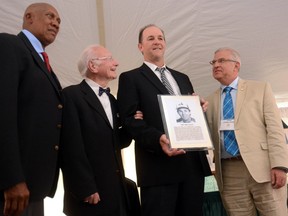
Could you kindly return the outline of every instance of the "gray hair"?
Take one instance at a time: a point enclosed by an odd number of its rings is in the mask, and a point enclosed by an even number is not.
[[[215,54],[221,51],[229,51],[231,53],[233,60],[237,61],[237,63],[238,61],[241,67],[241,58],[239,53],[235,50],[231,48],[227,47],[223,47],[218,49],[217,49],[214,54]]]
[[[97,44],[92,44],[94,45],[90,45],[83,50],[78,61],[78,70],[83,77],[87,77],[88,65],[89,61],[95,58],[95,50],[101,46]]]

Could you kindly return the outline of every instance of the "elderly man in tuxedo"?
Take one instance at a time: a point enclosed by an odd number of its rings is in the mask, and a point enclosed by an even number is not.
[[[208,97],[209,107],[206,113],[212,137],[215,147],[216,178],[223,201],[228,214],[234,216],[252,216],[256,215],[257,210],[261,216],[287,216],[287,209],[286,202],[287,196],[286,179],[286,175],[288,164],[288,157],[280,114],[275,101],[270,85],[266,82],[244,80],[238,77],[241,64],[240,56],[238,52],[230,48],[220,48],[215,52],[213,61],[211,61],[213,77],[220,82],[220,88]]]
[[[121,148],[128,146],[131,142],[131,138],[120,125],[118,108],[116,99],[112,95],[108,86],[109,82],[117,77],[116,70],[118,66],[118,62],[113,58],[111,52],[105,48],[99,45],[90,45],[82,53],[78,65],[79,72],[85,78],[80,84],[67,87],[63,90],[63,127],[61,141],[61,168],[63,172],[63,176],[65,192],[64,199],[64,213],[70,216],[92,216],[97,215],[102,216],[138,216],[138,212],[132,212],[130,204],[139,202],[139,197],[135,196],[130,200],[125,179],[121,156]],[[143,116],[140,113],[138,117]]]

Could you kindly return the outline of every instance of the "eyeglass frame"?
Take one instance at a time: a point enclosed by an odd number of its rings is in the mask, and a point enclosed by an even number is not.
[[[111,56],[106,56],[102,57],[94,58],[90,59],[90,61],[99,60],[103,60],[106,61],[104,60],[111,61],[115,59]]]
[[[219,59],[210,61],[209,64],[213,66],[215,66],[213,65],[217,62],[220,64],[222,64],[226,62],[233,62],[237,63],[238,61],[230,59],[221,58]]]

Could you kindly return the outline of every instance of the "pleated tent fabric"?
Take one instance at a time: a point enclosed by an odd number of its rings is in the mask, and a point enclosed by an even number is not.
[[[46,0],[57,8],[62,18],[61,29],[55,43],[47,48],[51,63],[64,87],[79,82],[82,78],[77,70],[77,60],[82,50],[88,45],[96,42],[106,46],[120,63],[118,73],[125,71],[138,66],[142,63],[142,56],[137,47],[139,29],[147,24],[154,23],[162,27],[165,32],[167,42],[166,61],[167,65],[185,73],[190,77],[197,93],[204,97],[218,87],[218,83],[211,77],[211,67],[208,62],[213,59],[213,52],[220,47],[232,47],[240,52],[242,59],[242,64],[240,76],[245,79],[253,79],[269,81],[277,98],[282,102],[288,102],[288,88],[287,84],[288,74],[288,46],[286,46],[288,35],[287,20],[288,2],[284,0],[273,1],[267,0],[240,1],[234,0],[217,0],[213,1],[207,0],[200,1],[194,0],[158,0],[154,1],[128,0],[117,1],[113,0],[88,0],[84,1],[72,0]],[[1,0],[0,16],[1,20],[0,27],[1,32],[17,33],[21,30],[23,12],[28,5],[36,0]],[[117,80],[111,83],[112,94],[116,94],[118,86]]]

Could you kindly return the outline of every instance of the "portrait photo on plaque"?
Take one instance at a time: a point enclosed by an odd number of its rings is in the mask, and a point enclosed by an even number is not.
[[[175,148],[188,150],[205,150],[214,149],[210,136],[209,130],[207,124],[202,108],[200,104],[200,100],[199,96],[186,95],[181,96],[167,95],[158,95],[158,99],[164,128],[166,136],[170,141],[170,147]]]

